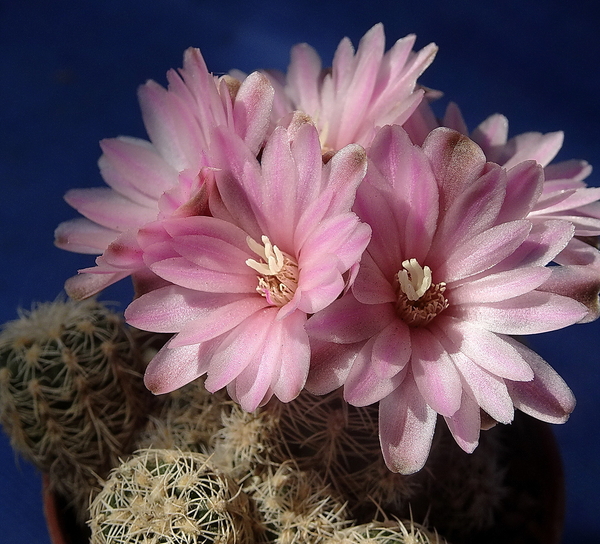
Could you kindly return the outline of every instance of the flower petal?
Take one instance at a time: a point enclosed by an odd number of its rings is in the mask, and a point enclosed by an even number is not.
[[[411,329],[411,347],[412,351],[410,362],[415,382],[424,399],[431,408],[443,415],[450,416],[454,414],[460,406],[462,391],[460,376],[451,358],[435,336],[426,328]]]
[[[315,314],[307,321],[306,328],[311,338],[342,344],[350,344],[365,340],[378,333],[386,327],[395,317],[394,307],[390,304],[372,305],[365,305],[357,301],[352,294],[347,294]]]
[[[185,346],[171,349],[167,343],[150,362],[145,372],[144,381],[147,388],[155,394],[162,394],[170,392],[184,386],[205,373],[206,369],[205,361],[199,357],[200,346],[196,345]]]
[[[533,291],[523,295],[503,301],[481,305],[475,304],[466,304],[453,308],[452,315],[462,320],[474,323],[481,327],[497,333],[513,335],[535,334],[559,329],[577,323],[587,315],[588,311],[584,305],[566,297],[538,291]]]
[[[514,346],[527,361],[534,371],[534,380],[527,382],[507,382],[507,387],[516,408],[538,419],[551,423],[565,423],[575,406],[575,399],[573,393],[562,379],[541,357],[518,342],[514,341]]]
[[[393,472],[409,475],[416,472],[424,466],[430,450],[437,419],[437,413],[425,402],[410,374],[399,387],[385,398],[380,401],[379,410],[379,429],[382,451],[386,465]]]

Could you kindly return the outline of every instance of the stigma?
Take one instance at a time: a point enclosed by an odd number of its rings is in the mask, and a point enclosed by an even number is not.
[[[261,238],[262,245],[257,242],[250,237],[246,240],[249,247],[258,256],[260,260],[250,259],[245,260],[246,265],[258,272],[258,284],[256,290],[260,295],[264,296],[269,304],[280,307],[288,303],[294,296],[298,283],[298,265],[294,259],[271,242],[264,234]]]
[[[415,258],[401,262],[403,269],[396,274],[397,283],[397,293],[396,312],[410,327],[417,327],[427,325],[440,313],[448,307],[448,301],[444,295],[447,285],[443,282],[433,284],[431,269],[427,266],[422,267]]]

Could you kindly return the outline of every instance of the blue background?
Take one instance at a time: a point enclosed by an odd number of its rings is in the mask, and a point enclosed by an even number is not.
[[[417,33],[419,48],[434,40],[441,50],[421,82],[446,93],[442,105],[450,98],[460,104],[471,129],[495,111],[508,116],[511,132],[564,130],[566,137],[559,159],[584,158],[599,168],[589,181],[600,186],[600,18],[594,1],[525,1],[484,2],[460,0],[415,2],[370,0],[362,2],[273,1],[129,0],[0,0],[0,290],[0,323],[15,318],[17,305],[28,309],[33,301],[54,299],[66,278],[93,261],[89,256],[67,253],[52,247],[53,231],[58,223],[77,216],[61,199],[68,188],[103,185],[96,166],[100,138],[128,135],[145,137],[136,97],[136,87],[150,78],[164,84],[166,69],[181,66],[182,52],[189,46],[200,46],[210,69],[219,74],[235,67],[247,71],[263,67],[287,68],[289,47],[304,40],[316,47],[328,65],[338,41],[347,34],[355,43],[375,22],[384,21],[389,44],[409,33]],[[564,457],[568,498],[565,543],[600,542],[600,322],[538,336],[531,343],[561,374],[577,395],[578,405],[568,424],[554,428]],[[0,435],[0,543],[49,543],[41,508],[40,477],[27,463],[15,458],[4,435]],[[125,284],[110,289],[102,298],[126,302],[131,293]]]

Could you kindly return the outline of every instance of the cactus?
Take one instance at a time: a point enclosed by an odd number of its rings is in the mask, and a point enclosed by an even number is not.
[[[343,400],[341,389],[323,396],[315,396],[304,391],[291,403],[272,402],[263,409],[272,413],[278,422],[277,430],[278,436],[273,442],[281,444],[278,451],[288,451],[302,469],[314,470],[320,473],[336,492],[347,499],[352,515],[363,521],[371,520],[378,509],[397,514],[406,514],[408,501],[420,490],[422,476],[406,476],[389,472],[381,455],[376,405],[359,408],[349,405]]]
[[[255,502],[262,524],[262,535],[259,535],[259,542],[266,542],[272,544],[322,544],[348,524],[345,505],[325,482],[317,472],[310,470],[301,470],[291,459],[279,465],[270,465],[262,476],[255,478],[252,484],[245,489]]]
[[[221,426],[212,437],[210,441],[214,461],[223,469],[232,474],[238,482],[259,474],[268,466],[288,458],[281,449],[283,445],[278,439],[278,419],[272,411],[260,410],[250,413],[244,411],[239,405],[230,402],[222,404],[221,421]]]
[[[225,392],[210,393],[205,389],[202,380],[198,379],[187,385],[164,396],[160,412],[155,416],[151,415],[144,429],[137,436],[136,449],[152,448],[161,449],[179,449],[186,451],[206,453],[209,449],[209,443],[214,435],[221,427],[222,411],[227,403]]]
[[[412,522],[403,522],[399,520],[393,521],[389,520],[384,522],[375,522],[349,527],[338,532],[332,537],[322,544],[444,544],[446,541],[439,536]]]
[[[95,300],[79,302],[59,300],[38,305],[29,312],[20,311],[20,319],[6,323],[0,337],[0,421],[11,439],[12,446],[48,475],[53,488],[78,508],[79,521],[87,520],[87,505],[90,493],[97,487],[97,476],[104,476],[123,454],[130,451],[132,437],[148,410],[147,406],[151,395],[145,390],[141,378],[143,364],[128,330],[119,316]]]
[[[127,461],[112,471],[102,490],[93,501],[90,510],[91,544],[140,544],[144,543],[169,544],[243,544],[253,542],[254,538],[249,522],[252,517],[249,501],[231,478],[214,468],[208,456],[200,453],[161,449],[145,449],[139,451]]]

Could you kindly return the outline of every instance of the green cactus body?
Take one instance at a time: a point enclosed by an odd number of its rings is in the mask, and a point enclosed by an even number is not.
[[[200,453],[161,449],[145,449],[139,451],[127,461],[112,471],[102,490],[92,502],[90,527],[92,532],[91,544],[243,544],[253,542],[254,538],[249,524],[251,516],[248,500],[231,478],[214,468],[208,456]]]
[[[20,319],[7,323],[0,335],[0,420],[14,448],[48,475],[52,486],[68,501],[77,506],[87,504],[90,494],[97,485],[97,477],[106,475],[122,455],[130,451],[133,435],[142,418],[146,417],[151,396],[145,389],[141,378],[143,363],[132,342],[131,335],[120,317],[95,300],[77,302],[69,300],[40,304],[30,312],[21,312]],[[79,512],[80,521],[87,519],[87,508]]]

